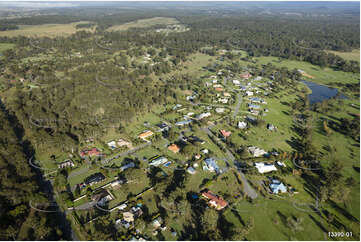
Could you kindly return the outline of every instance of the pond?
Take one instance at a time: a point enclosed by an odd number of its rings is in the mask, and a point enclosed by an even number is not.
[[[302,82],[308,86],[308,88],[310,88],[312,92],[308,97],[311,105],[318,102],[323,102],[321,101],[326,100],[335,97],[343,99],[346,99],[347,97],[339,92],[337,88],[333,88],[322,85],[317,84],[313,82],[303,80]]]

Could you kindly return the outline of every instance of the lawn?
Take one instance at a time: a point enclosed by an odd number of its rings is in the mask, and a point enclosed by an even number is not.
[[[322,68],[318,66],[311,64],[307,62],[297,61],[285,59],[281,59],[276,57],[256,57],[257,63],[260,64],[266,64],[270,63],[275,66],[282,67],[286,67],[290,70],[296,69],[300,69],[304,71],[308,74],[314,77],[313,79],[305,77],[304,80],[312,81],[321,84],[327,85],[331,85],[335,82],[350,83],[358,83],[360,78],[358,73],[345,72],[341,71],[336,71],[330,68]]]
[[[82,21],[81,22],[77,22],[66,24],[53,24],[31,25],[20,25],[18,30],[14,30],[0,31],[0,37],[4,36],[13,37],[17,36],[38,37],[45,37],[43,36],[50,37],[63,36],[70,35],[78,31],[83,30],[87,30],[92,31],[96,28],[90,29],[76,29],[75,26],[81,23],[87,23],[89,22]]]
[[[350,52],[331,51],[331,50],[326,52],[331,53],[337,55],[346,60],[352,61],[351,60],[355,61],[360,62],[360,49],[355,49]]]
[[[0,43],[0,53],[1,53],[6,50],[13,48],[15,45],[16,44],[6,43]]]
[[[153,17],[155,18],[142,19],[126,23],[119,25],[115,25],[107,29],[107,31],[122,31],[127,30],[130,28],[144,28],[151,27],[157,25],[165,25],[176,24],[180,23],[174,18],[162,17]]]

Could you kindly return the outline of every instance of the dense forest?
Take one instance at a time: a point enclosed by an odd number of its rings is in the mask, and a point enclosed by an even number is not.
[[[0,114],[1,125],[0,126],[0,192],[0,240],[57,240],[69,238],[65,228],[60,225],[60,221],[58,213],[46,213],[34,210],[30,207],[30,203],[35,201],[37,202],[42,201],[47,204],[47,199],[46,195],[39,185],[40,180],[36,174],[27,163],[28,155],[31,152],[29,143],[21,140],[21,127],[15,124],[17,119],[5,111],[2,106]]]

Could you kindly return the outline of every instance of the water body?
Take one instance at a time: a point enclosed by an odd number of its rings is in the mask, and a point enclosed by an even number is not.
[[[328,99],[335,97],[343,99],[346,99],[347,97],[339,92],[337,88],[328,87],[326,86],[317,84],[313,82],[303,80],[302,82],[308,86],[311,89],[312,93],[308,95],[309,99],[311,105],[318,102],[321,102]]]

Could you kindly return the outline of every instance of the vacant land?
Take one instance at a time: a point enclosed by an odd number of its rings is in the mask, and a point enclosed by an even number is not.
[[[351,61],[351,60],[360,62],[360,50],[358,49],[356,49],[350,52],[331,51],[327,51],[328,53],[332,53],[339,56],[344,59],[347,60]]]
[[[270,63],[275,66],[280,67],[285,67],[290,70],[295,69],[300,69],[304,71],[309,75],[310,75],[314,78],[309,80],[321,84],[332,86],[332,83],[338,82],[349,83],[358,83],[359,79],[359,74],[355,73],[339,71],[334,70],[330,68],[322,68],[318,66],[305,62],[300,61],[288,60],[280,58],[267,56],[268,57],[259,57],[253,58],[260,64],[266,64]],[[305,77],[306,81],[307,79],[306,75]]]
[[[91,31],[95,28],[88,28],[76,29],[76,25],[83,23],[89,23],[88,22],[81,22],[76,22],[68,24],[54,24],[32,25],[19,25],[19,29],[15,30],[2,31],[0,32],[0,36],[4,36],[13,37],[17,36],[38,37],[44,37],[42,36],[51,37],[69,35],[81,30],[89,30]]]
[[[1,53],[6,50],[10,49],[14,46],[16,46],[14,44],[4,43],[0,43],[0,53]]]
[[[122,31],[127,30],[130,28],[136,28],[136,27],[140,28],[144,28],[153,26],[158,25],[163,25],[176,24],[180,23],[174,18],[160,17],[155,17],[153,18],[143,19],[126,23],[124,24],[119,25],[115,25],[109,28],[108,27],[108,31]]]

